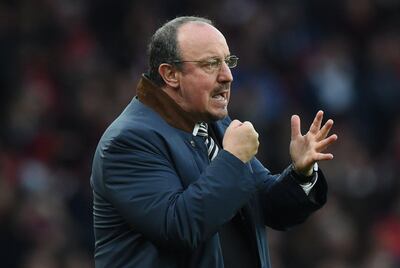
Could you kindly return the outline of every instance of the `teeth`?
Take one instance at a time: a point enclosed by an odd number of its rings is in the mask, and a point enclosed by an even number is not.
[[[217,95],[212,98],[219,99],[224,99],[224,97],[220,94],[221,95]]]

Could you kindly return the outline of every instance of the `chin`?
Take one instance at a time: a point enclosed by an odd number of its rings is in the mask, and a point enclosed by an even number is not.
[[[226,110],[222,112],[212,113],[210,113],[208,117],[209,120],[207,121],[216,121],[224,119],[228,114],[227,110]]]

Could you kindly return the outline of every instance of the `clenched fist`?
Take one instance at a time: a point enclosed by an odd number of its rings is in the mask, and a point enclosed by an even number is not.
[[[246,163],[257,153],[259,145],[258,134],[251,123],[247,121],[243,122],[243,123],[238,120],[233,120],[227,129],[224,136],[223,141],[223,148],[238,158],[243,162]]]

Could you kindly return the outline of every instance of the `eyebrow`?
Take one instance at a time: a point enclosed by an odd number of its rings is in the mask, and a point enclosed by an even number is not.
[[[221,59],[221,57],[214,55],[215,56],[210,56],[203,58],[199,59],[201,60],[214,59]],[[231,56],[231,54],[227,54],[229,55],[223,57],[223,59],[225,59],[230,56]]]

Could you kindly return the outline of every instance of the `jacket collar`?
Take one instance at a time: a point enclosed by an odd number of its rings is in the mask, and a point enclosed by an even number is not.
[[[189,114],[185,111],[166,93],[162,89],[157,86],[144,75],[143,75],[137,86],[136,93],[139,100],[146,105],[154,110],[170,125],[176,128],[192,133],[196,123],[197,123],[195,119]]]

